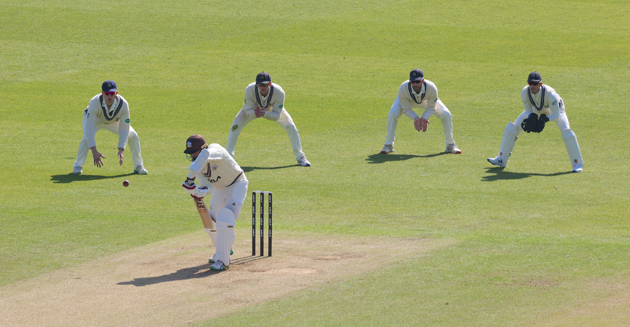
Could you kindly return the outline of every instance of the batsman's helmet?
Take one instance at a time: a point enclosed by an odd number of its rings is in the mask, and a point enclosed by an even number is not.
[[[184,152],[186,154],[192,154],[198,151],[199,151],[205,147],[206,143],[205,139],[200,135],[192,135],[187,139],[186,144],[186,148]]]

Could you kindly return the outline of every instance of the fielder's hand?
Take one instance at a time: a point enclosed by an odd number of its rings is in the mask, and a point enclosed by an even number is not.
[[[420,132],[420,131],[425,132],[428,128],[429,121],[428,120],[423,118],[417,117],[414,121],[414,126],[416,130]]]
[[[263,117],[266,111],[262,108],[256,107],[254,110],[256,118],[258,118]]]
[[[120,148],[118,150],[118,157],[120,160],[119,159],[119,164],[122,165],[123,163],[123,153],[124,149]]]
[[[99,168],[103,166],[104,164],[101,158],[105,158],[105,156],[104,156],[97,151],[95,147],[90,149],[92,149],[92,152],[94,161],[94,165],[95,165]]]

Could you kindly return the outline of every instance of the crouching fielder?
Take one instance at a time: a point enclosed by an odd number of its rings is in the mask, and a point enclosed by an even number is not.
[[[211,265],[210,270],[220,271],[230,268],[230,257],[235,238],[234,226],[239,215],[247,193],[248,181],[242,169],[230,155],[225,148],[215,143],[208,145],[201,135],[194,135],[187,138],[185,154],[192,162],[186,180],[182,184],[183,188],[191,194],[196,200],[201,199],[212,192],[208,212],[211,219],[207,222],[204,221],[204,227],[215,246],[216,252],[209,261]]]
[[[519,116],[514,123],[510,122],[505,129],[498,156],[494,158],[486,159],[492,164],[502,167],[506,167],[517,138],[522,131],[541,133],[547,121],[551,121],[555,122],[561,132],[562,137],[572,165],[572,171],[578,173],[583,170],[584,165],[576,135],[570,128],[563,101],[554,89],[547,85],[543,85],[541,75],[537,72],[531,72],[528,78],[528,85],[522,90],[521,95],[525,110]]]
[[[420,69],[413,69],[410,73],[410,77],[408,81],[404,81],[399,88],[398,94],[388,114],[386,143],[380,153],[387,154],[394,152],[394,143],[398,119],[404,114],[413,120],[415,129],[419,132],[426,132],[428,128],[429,118],[434,115],[438,117],[441,121],[445,138],[446,147],[444,152],[456,154],[460,154],[461,150],[457,146],[453,138],[452,114],[438,97],[438,90],[434,83],[424,79],[424,72]],[[425,110],[420,117],[413,109],[416,108]]]

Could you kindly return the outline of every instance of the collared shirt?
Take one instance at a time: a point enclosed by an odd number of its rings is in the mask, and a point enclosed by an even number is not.
[[[127,102],[121,95],[117,95],[113,105],[109,107],[106,106],[104,98],[101,94],[96,94],[90,101],[83,114],[84,124],[84,135],[90,148],[96,146],[95,135],[97,130],[96,126],[101,125],[106,125],[110,124],[118,126],[118,133],[119,137],[118,148],[125,149],[130,128],[130,119],[129,106]]]
[[[263,117],[269,120],[276,121],[279,119],[280,115],[284,109],[285,93],[283,89],[277,84],[272,83],[270,87],[269,92],[266,97],[261,96],[256,83],[251,83],[246,87],[244,99],[244,104],[241,110],[244,110],[249,117],[255,116],[254,109],[257,107],[262,107],[267,111]]]
[[[402,110],[409,117],[413,119],[419,116],[411,109],[416,108],[423,108],[425,110],[421,117],[427,119],[435,112],[435,108],[439,99],[438,96],[438,90],[434,83],[425,79],[420,93],[416,93],[413,89],[409,80],[404,81],[399,87],[398,96]]]
[[[225,148],[218,144],[213,143],[201,151],[199,155],[191,165],[189,169],[188,178],[195,177],[195,179],[200,186],[207,186],[218,189],[228,187],[240,180],[246,179],[244,172],[238,164],[229,154]]]
[[[521,93],[521,99],[523,103],[525,111],[533,112],[539,115],[544,114],[551,120],[557,119],[559,115],[565,111],[564,104],[562,99],[555,89],[545,84],[544,83],[536,94],[531,93],[528,86],[524,87]]]

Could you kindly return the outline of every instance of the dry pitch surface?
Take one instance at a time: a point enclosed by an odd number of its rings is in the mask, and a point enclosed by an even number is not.
[[[211,254],[210,241],[206,233],[198,232],[99,259],[74,267],[63,269],[4,287],[0,289],[0,326],[179,326],[228,314],[242,308],[274,299],[319,285],[340,280],[376,269],[411,256],[415,256],[454,243],[444,240],[422,239],[352,238],[345,237],[275,232],[273,257],[251,256],[251,234],[239,230],[231,268],[222,272],[211,272],[207,260]]]
[[[381,268],[386,265],[438,249],[456,243],[448,240],[421,239],[360,238],[293,233],[275,233],[274,257],[251,256],[251,235],[239,230],[231,268],[223,272],[210,272],[207,258],[211,255],[210,240],[204,232],[197,232],[106,257],[0,288],[0,326],[180,326],[228,314],[242,308],[285,296],[298,291],[341,280]],[[568,307],[533,324],[540,326],[628,326],[630,321],[630,284],[603,284],[594,287],[607,289],[609,296],[575,307]]]

